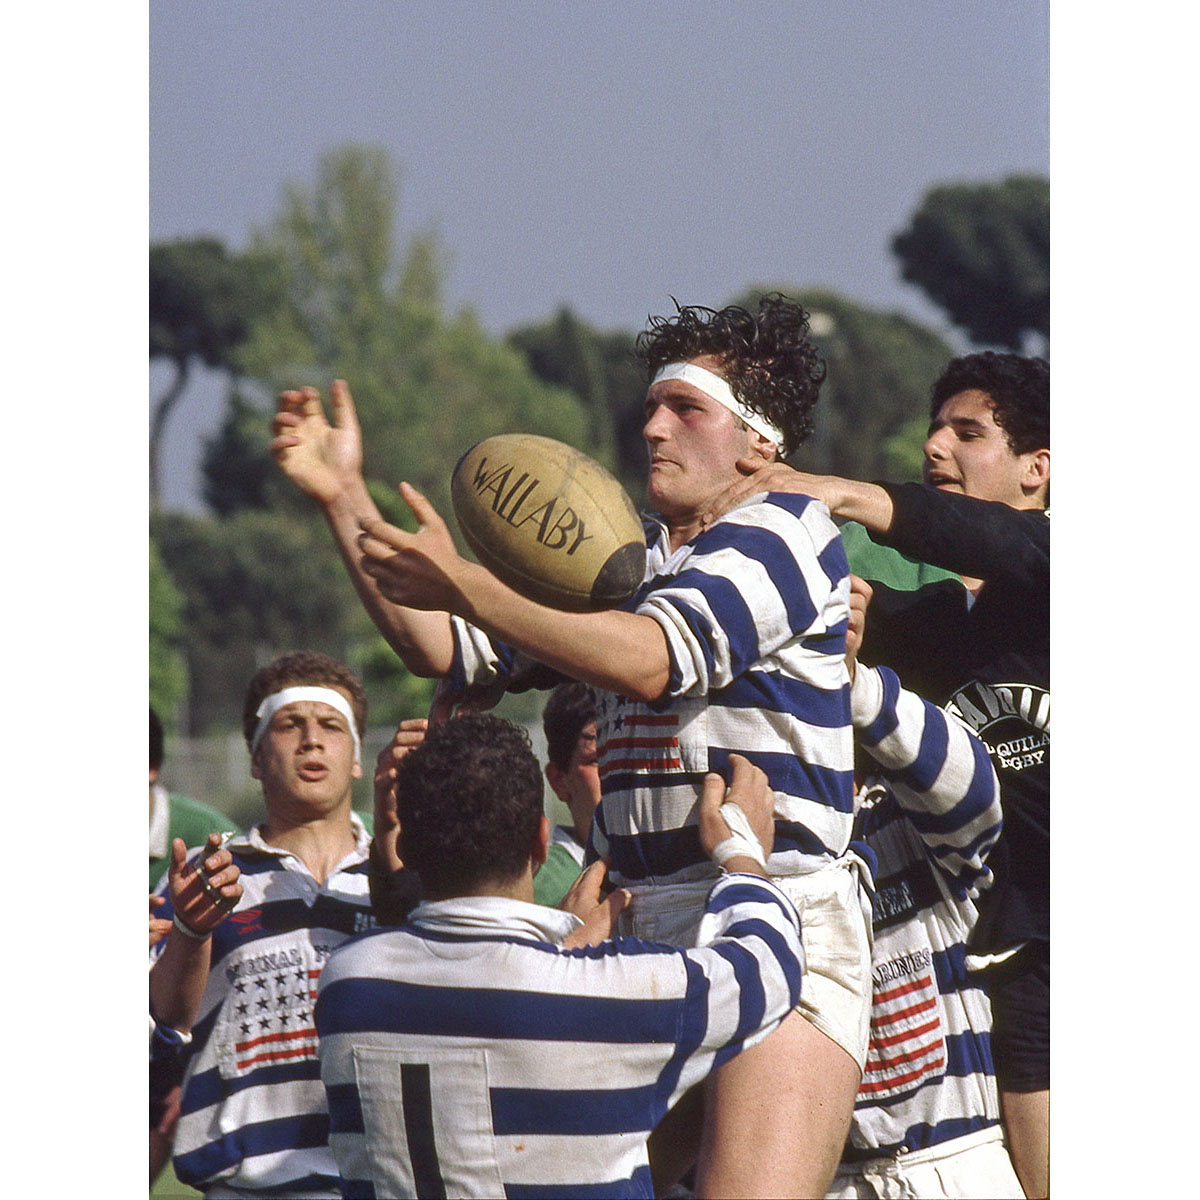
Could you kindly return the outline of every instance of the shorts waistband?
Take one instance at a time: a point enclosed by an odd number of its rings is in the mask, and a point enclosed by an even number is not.
[[[910,1165],[939,1160],[944,1157],[995,1142],[1003,1142],[1003,1130],[998,1124],[926,1147],[914,1150],[901,1149],[889,1154],[881,1154],[876,1151],[847,1146],[838,1173],[856,1174],[874,1166],[882,1168],[900,1162]]]

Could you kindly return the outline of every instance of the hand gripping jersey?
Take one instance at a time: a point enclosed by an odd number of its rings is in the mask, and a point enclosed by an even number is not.
[[[328,1093],[333,1147],[347,1200],[400,1200],[405,1197],[650,1197],[646,1142],[650,1132],[680,1095],[727,1059],[765,1037],[797,1002],[802,969],[798,919],[791,904],[768,880],[734,873],[718,880],[709,894],[700,934],[705,945],[688,951],[626,938],[568,952],[556,944],[579,922],[566,913],[501,897],[468,897],[420,904],[403,928],[379,929],[354,939],[332,955],[321,976],[317,1011],[322,1077]]]
[[[670,657],[670,679],[662,699],[649,703],[597,691],[597,737],[602,796],[593,825],[590,857],[611,858],[613,879],[620,884],[680,882],[711,876],[715,870],[700,845],[695,812],[706,772],[727,772],[729,753],[739,752],[765,771],[776,798],[775,846],[768,865],[772,875],[804,874],[839,856],[849,843],[853,805],[853,751],[844,649],[849,609],[848,569],[838,533],[824,506],[807,497],[771,493],[742,504],[672,553],[666,527],[649,520],[647,581],[624,608],[653,618],[663,629]],[[524,658],[455,617],[456,655],[452,681],[456,687],[521,681]]]
[[[990,1049],[991,1011],[985,994],[966,972],[964,944],[977,919],[976,900],[992,881],[986,860],[1001,831],[999,788],[984,744],[961,723],[903,688],[889,668],[872,670],[860,664],[852,693],[856,734],[880,770],[862,787],[855,833],[877,859],[874,926],[872,1020],[867,1064],[856,1102],[846,1157],[849,1162],[929,1148],[1001,1123]]]
[[[367,870],[368,835],[357,815],[352,815],[357,847],[319,886],[299,859],[264,842],[257,828],[234,839],[227,846],[240,869],[243,894],[235,910],[214,931],[209,979],[193,1034],[174,1149],[174,1168],[180,1180],[202,1191],[224,1187],[247,1193],[338,1197],[337,1168],[328,1144],[328,1112],[319,1073],[314,1010],[318,977],[330,953],[354,932],[372,927]],[[162,911],[171,916],[170,901]]]

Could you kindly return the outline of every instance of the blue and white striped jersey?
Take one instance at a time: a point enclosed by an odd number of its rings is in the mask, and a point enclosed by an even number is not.
[[[624,607],[655,619],[663,629],[670,654],[670,680],[663,698],[651,703],[597,691],[597,738],[603,797],[592,827],[590,856],[611,858],[613,879],[622,884],[678,882],[710,876],[714,870],[699,841],[696,806],[707,771],[726,772],[730,752],[740,753],[765,771],[776,796],[775,846],[768,866],[772,875],[802,874],[843,853],[849,841],[853,816],[853,756],[848,678],[843,658],[849,610],[848,566],[838,533],[824,506],[808,497],[771,493],[753,498],[671,553],[666,527],[648,521],[647,581]],[[456,655],[453,682],[460,687],[511,678],[522,668],[521,656],[455,618]]]
[[[337,1170],[328,1142],[329,1120],[319,1069],[313,1009],[318,977],[329,955],[349,936],[372,926],[367,870],[369,837],[359,817],[352,815],[357,847],[320,886],[299,859],[266,843],[257,828],[230,841],[227,846],[241,871],[242,896],[234,912],[214,931],[209,979],[196,1024],[183,1087],[173,1166],[182,1181],[202,1191],[219,1184],[246,1193],[339,1197]]]
[[[627,938],[567,951],[557,944],[578,922],[567,913],[502,897],[467,897],[418,905],[404,927],[379,928],[348,943],[332,955],[320,979],[317,1012],[322,1078],[328,1092],[332,1143],[347,1200],[415,1197],[650,1197],[646,1138],[674,1101],[713,1069],[775,1028],[799,997],[802,963],[798,918],[790,902],[761,876],[733,874],[719,878],[709,895],[697,948],[683,950]]]
[[[1000,1124],[1000,1112],[990,1050],[991,1010],[985,993],[967,972],[965,942],[977,918],[976,900],[993,878],[985,861],[1001,830],[998,783],[984,744],[962,723],[902,687],[892,670],[859,665],[852,694],[856,735],[880,768],[862,787],[854,835],[871,849],[877,861],[875,880],[872,1014],[867,1062],[856,1103],[847,1152],[848,1161],[937,1146],[965,1134]]]

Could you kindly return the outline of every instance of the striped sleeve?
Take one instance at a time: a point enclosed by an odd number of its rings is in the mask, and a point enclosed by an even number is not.
[[[678,571],[658,577],[642,595],[637,611],[657,620],[666,633],[671,661],[669,696],[700,695],[728,686],[747,669],[797,637],[836,634],[828,619],[831,596],[840,589],[848,594],[848,569],[838,533],[823,506],[809,497],[774,495],[734,510],[694,539],[692,551]]]
[[[790,900],[764,877],[747,874],[729,874],[718,880],[709,895],[697,935],[697,948],[687,952],[688,958],[699,962],[708,980],[706,1046],[716,1051],[715,1066],[766,1037],[799,1000],[804,963],[798,915]]]
[[[887,667],[871,668],[859,663],[851,692],[852,715],[857,741],[879,765],[883,775],[933,859],[960,895],[977,896],[993,879],[986,860],[1002,829],[999,785],[985,745],[964,724],[900,685],[897,675]]]

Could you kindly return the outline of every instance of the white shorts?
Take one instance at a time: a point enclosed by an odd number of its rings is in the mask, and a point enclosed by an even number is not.
[[[805,964],[798,1011],[848,1053],[862,1070],[866,1057],[870,1021],[872,925],[868,867],[851,852],[806,875],[772,877],[772,882],[792,900],[800,917]],[[684,883],[627,887],[634,898],[619,918],[618,931],[644,940],[693,948],[706,897],[715,880],[708,878]]]
[[[826,1200],[890,1200],[896,1198],[926,1200],[1025,1200],[999,1127],[993,1127],[926,1149],[870,1160],[840,1168],[826,1194]]]

